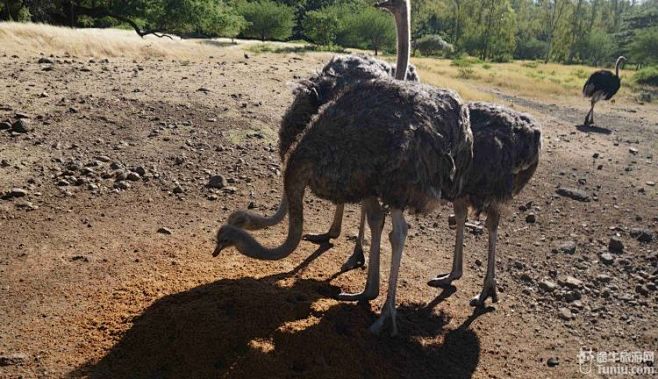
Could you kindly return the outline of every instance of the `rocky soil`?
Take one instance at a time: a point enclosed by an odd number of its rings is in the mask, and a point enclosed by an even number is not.
[[[445,206],[426,216],[412,216],[398,294],[400,337],[371,336],[366,328],[378,315],[385,293],[370,304],[341,304],[330,297],[339,288],[358,292],[365,283],[365,270],[339,274],[340,266],[351,252],[358,219],[357,207],[349,207],[343,236],[328,247],[304,242],[290,258],[277,262],[254,262],[230,250],[212,260],[214,233],[232,210],[245,207],[270,214],[279,204],[281,169],[276,152],[276,133],[281,115],[292,98],[289,82],[309,75],[328,59],[328,55],[246,55],[236,49],[219,49],[216,55],[195,61],[111,59],[7,55],[0,57],[0,201],[0,377],[134,377],[157,378],[202,377],[579,377],[579,349],[602,351],[658,351],[658,164],[658,108],[654,105],[602,104],[597,115],[598,129],[585,130],[574,125],[586,114],[586,102],[546,103],[497,92],[500,103],[532,113],[543,124],[545,139],[541,165],[527,189],[510,204],[500,227],[497,269],[501,302],[486,309],[472,310],[467,301],[479,291],[486,266],[486,236],[480,220],[472,219],[465,241],[466,275],[450,290],[440,292],[425,285],[428,279],[450,268],[454,233],[449,224],[450,206]],[[331,222],[332,205],[307,195],[306,232],[323,232]],[[283,226],[256,233],[260,240],[274,246],[285,238]],[[388,244],[384,244],[383,278],[387,277]]]

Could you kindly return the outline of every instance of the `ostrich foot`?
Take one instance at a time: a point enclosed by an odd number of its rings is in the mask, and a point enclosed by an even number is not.
[[[362,293],[353,294],[342,292],[335,296],[336,300],[345,301],[370,301],[376,299],[379,294],[378,289],[374,289],[366,288]]]
[[[482,307],[485,305],[485,301],[490,297],[493,303],[497,303],[498,301],[497,291],[496,284],[495,280],[489,280],[491,281],[486,281],[480,294],[476,296],[470,301],[470,305],[474,307]]]
[[[391,337],[397,336],[398,332],[396,320],[396,309],[387,301],[384,305],[381,312],[382,312],[380,316],[375,323],[372,324],[369,329],[370,332],[376,335],[380,335],[386,324],[390,319],[391,331]]]
[[[354,252],[342,266],[341,269],[342,272],[346,272],[351,270],[365,266],[365,259],[363,250],[360,244],[357,244],[354,249]]]
[[[440,288],[445,289],[451,286],[453,281],[461,278],[462,274],[461,272],[454,273],[452,272],[448,274],[439,275],[431,280],[427,283],[430,287]]]
[[[324,244],[328,243],[333,239],[337,238],[339,236],[335,236],[330,233],[325,233],[323,234],[314,235],[312,234],[308,234],[303,237],[305,241],[308,241],[317,244]]]

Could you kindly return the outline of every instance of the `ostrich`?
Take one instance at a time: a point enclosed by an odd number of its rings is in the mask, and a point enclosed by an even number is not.
[[[462,270],[464,229],[467,213],[470,207],[478,214],[485,212],[487,217],[485,224],[489,234],[487,272],[481,293],[470,301],[472,306],[483,306],[487,298],[491,297],[493,302],[498,302],[495,277],[495,256],[497,232],[502,205],[520,192],[532,177],[538,165],[541,146],[541,132],[539,124],[529,116],[512,110],[491,104],[471,102],[468,106],[474,142],[473,149],[473,162],[468,172],[464,174],[465,183],[462,191],[453,201],[457,225],[452,270],[449,274],[439,275],[428,282],[430,286],[444,288],[449,287],[453,281],[462,277]]]
[[[319,73],[306,80],[300,81],[295,91],[295,99],[284,115],[279,131],[279,152],[280,160],[285,164],[286,156],[291,146],[308,125],[313,116],[317,114],[321,106],[328,102],[349,85],[365,80],[392,77],[418,82],[419,78],[415,66],[408,64],[406,77],[399,78],[395,67],[386,62],[369,57],[352,55],[334,57]],[[272,226],[281,222],[287,213],[287,204],[283,195],[276,212],[271,217],[264,217],[258,214],[244,210],[235,211],[229,216],[228,223],[234,226],[249,230],[257,230]],[[333,222],[327,233],[316,235],[306,235],[305,239],[317,243],[324,243],[339,237],[341,230],[344,204],[338,204],[335,211]],[[365,213],[362,206],[361,215],[361,225],[353,254],[349,261],[343,266],[343,271],[362,266],[365,262],[363,251]],[[400,61],[396,67],[401,67]]]
[[[248,232],[229,224],[222,226],[217,233],[217,243],[213,256],[219,255],[223,249],[234,245],[241,254],[257,259],[272,260],[283,259],[293,252],[301,240],[303,225],[303,197],[307,186],[318,197],[340,204],[363,202],[371,233],[371,248],[369,256],[368,277],[365,290],[357,294],[340,293],[338,299],[351,301],[375,299],[379,293],[379,249],[385,215],[379,200],[391,210],[393,229],[389,237],[393,250],[387,299],[380,317],[370,328],[373,333],[380,333],[387,319],[391,321],[392,334],[397,334],[395,302],[398,274],[408,227],[404,217],[405,208],[415,211],[429,211],[443,196],[452,197],[460,193],[463,180],[460,173],[466,172],[472,160],[472,137],[467,109],[453,92],[415,83],[383,78],[358,83],[348,88],[324,107],[289,150],[284,178],[284,188],[289,214],[288,234],[285,241],[277,248],[264,248]],[[405,74],[409,56],[409,0],[389,0],[381,6],[392,12],[402,27],[398,29],[398,67]]]
[[[583,95],[588,98],[591,98],[591,108],[585,119],[584,126],[591,126],[594,122],[593,114],[595,104],[601,100],[610,100],[617,93],[620,88],[621,84],[620,76],[619,75],[621,66],[627,60],[624,56],[620,56],[616,62],[616,70],[614,74],[608,70],[600,70],[593,73],[586,82],[583,89]]]

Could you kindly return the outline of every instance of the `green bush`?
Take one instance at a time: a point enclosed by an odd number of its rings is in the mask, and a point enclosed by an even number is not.
[[[257,38],[262,41],[269,40],[284,40],[288,38],[292,35],[293,28],[295,21],[294,9],[288,6],[282,5],[270,0],[260,0],[256,2],[250,2],[242,4],[238,10],[239,14],[245,19],[248,25],[242,34],[249,38]]]
[[[335,13],[330,10],[324,9],[308,12],[303,23],[304,29],[304,33],[311,38],[314,43],[324,46],[329,46],[334,44],[341,27],[341,23]]]
[[[440,35],[433,34],[431,35],[427,35],[420,38],[415,42],[414,47],[414,51],[418,50],[423,56],[429,56],[438,55],[442,53],[451,53],[454,49],[452,45],[444,40]]]
[[[633,78],[636,82],[640,84],[658,87],[658,66],[649,66],[651,67],[646,67],[640,70],[635,73]]]

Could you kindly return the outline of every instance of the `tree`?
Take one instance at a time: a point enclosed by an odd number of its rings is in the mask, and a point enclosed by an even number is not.
[[[650,64],[658,64],[658,27],[644,29],[637,33],[630,47],[631,56],[634,62],[647,65]]]
[[[437,55],[443,52],[451,52],[454,50],[453,46],[444,40],[441,36],[437,35],[427,35],[420,38],[415,42],[413,46],[414,50],[414,56],[417,49],[424,56],[428,56]]]
[[[270,0],[258,0],[260,1],[244,3],[240,6],[238,11],[244,18],[248,24],[242,35],[251,38],[257,38],[262,41],[269,40],[284,40],[291,36],[294,24],[295,16],[294,10],[286,5],[282,5]]]
[[[327,46],[334,44],[341,27],[340,21],[335,13],[330,9],[324,8],[321,10],[311,11],[307,13],[304,23],[304,33],[311,38],[314,43]]]
[[[394,20],[390,15],[371,7],[366,7],[346,20],[346,28],[351,31],[349,38],[352,46],[357,46],[372,49],[376,56],[383,49],[390,49],[395,45],[396,35]]]

